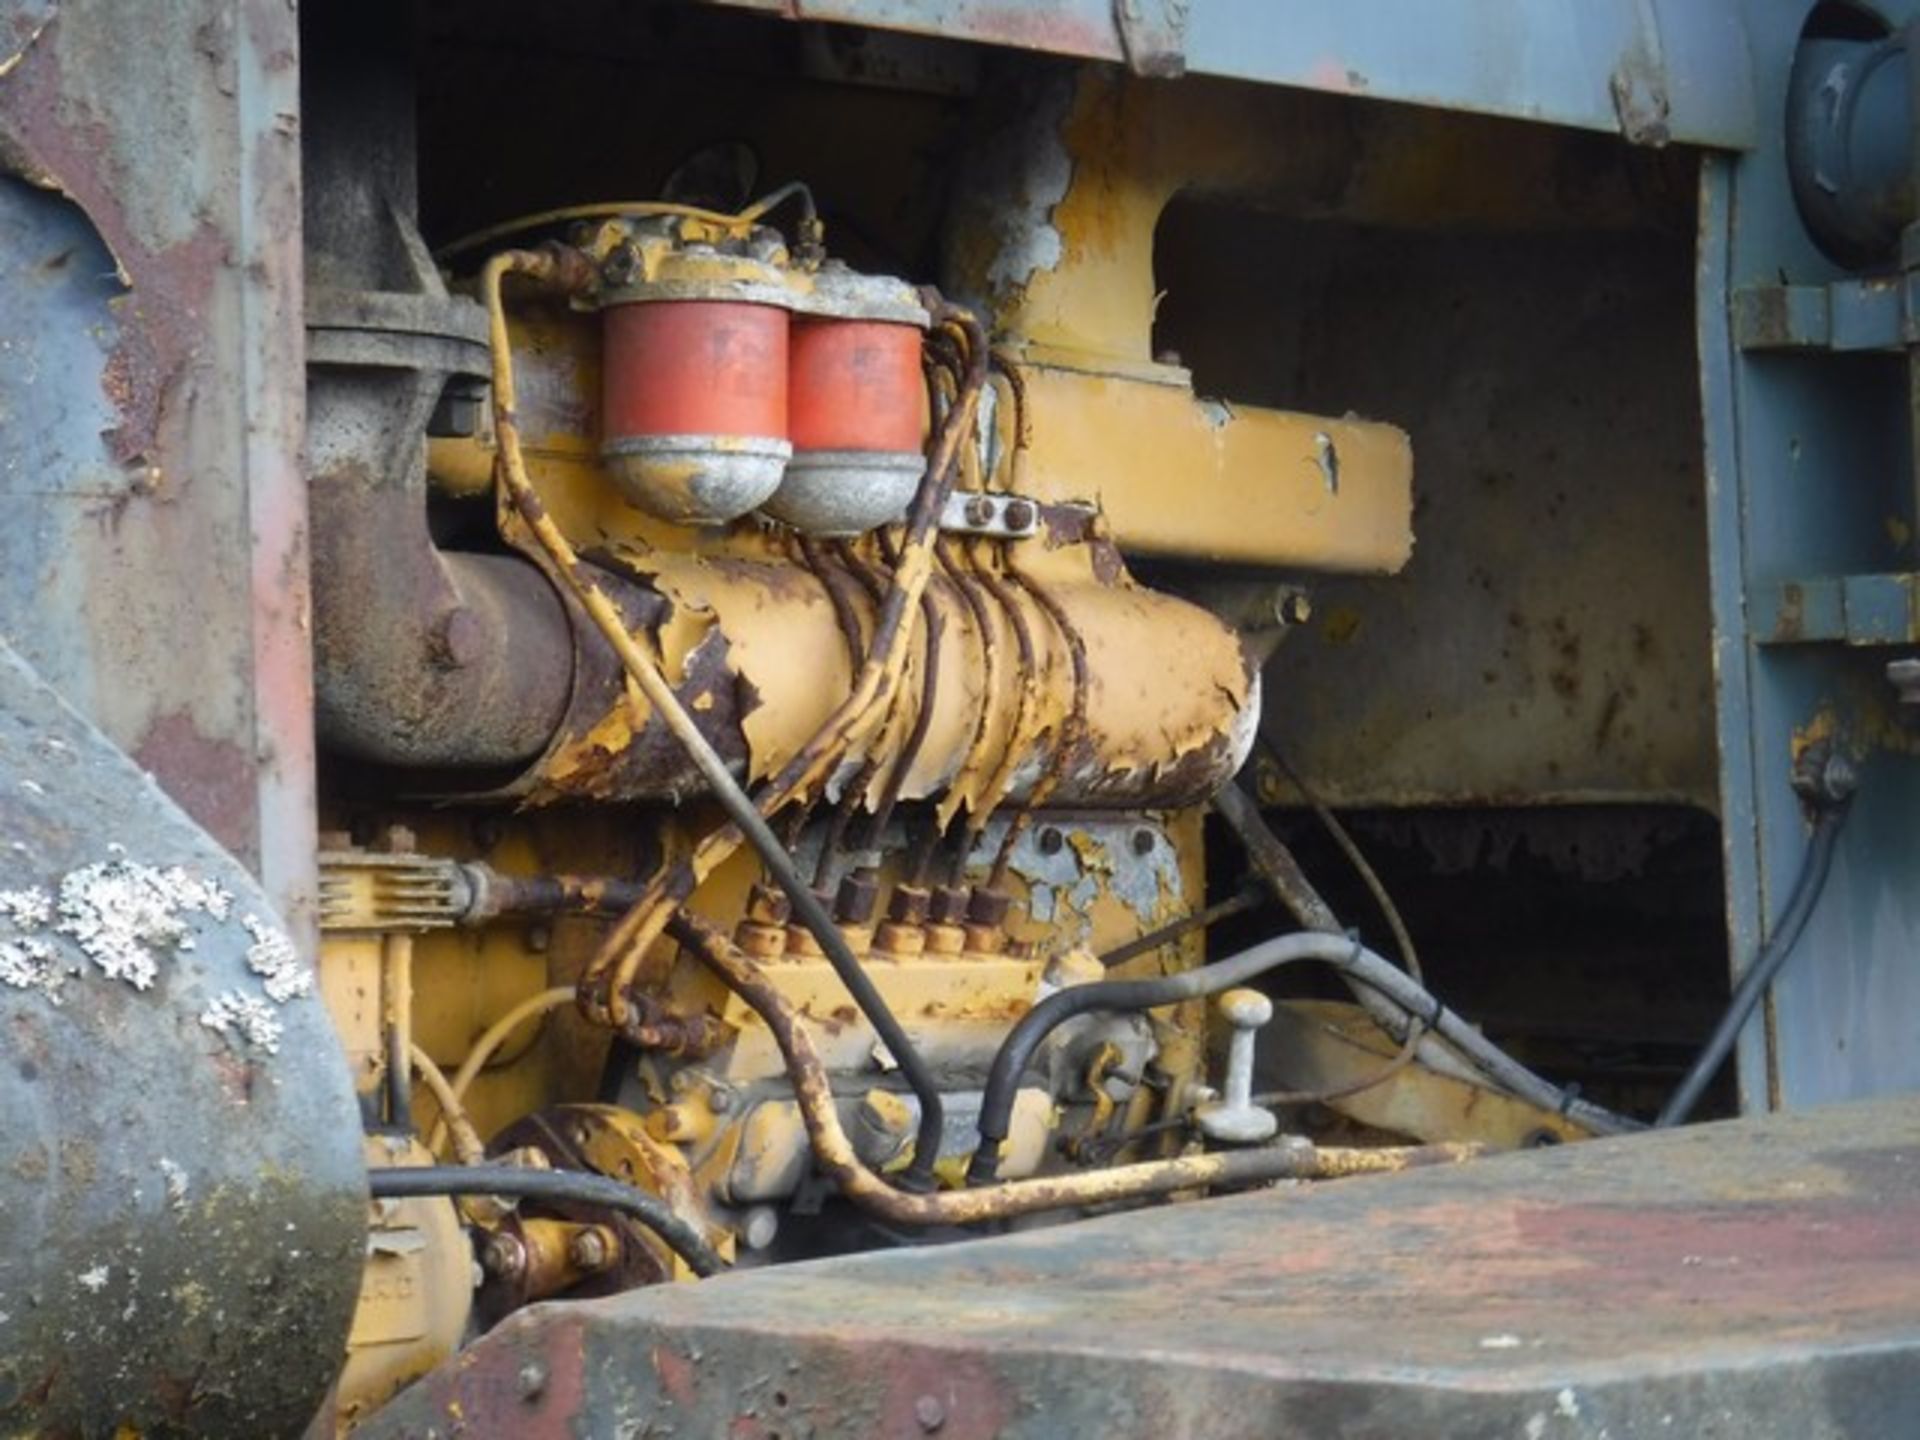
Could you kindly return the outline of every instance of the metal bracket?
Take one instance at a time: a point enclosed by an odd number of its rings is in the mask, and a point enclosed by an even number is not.
[[[1176,78],[1186,73],[1185,41],[1191,0],[1114,0],[1114,20],[1124,58],[1130,71],[1136,75],[1155,78]]]
[[[1034,501],[1020,496],[976,491],[956,491],[949,494],[940,518],[940,528],[946,532],[1014,539],[1030,537],[1037,532],[1040,518],[1039,507]]]
[[[1913,340],[1915,306],[1911,280],[1904,276],[1842,280],[1823,285],[1761,285],[1739,289],[1730,301],[1733,338],[1740,349],[1750,352],[1807,351],[1850,352],[1867,351],[1894,352]]]
[[[1893,573],[1826,577],[1779,582],[1763,586],[1754,593],[1752,607],[1756,636],[1763,644],[1840,643],[1858,647],[1920,645],[1920,573]]]

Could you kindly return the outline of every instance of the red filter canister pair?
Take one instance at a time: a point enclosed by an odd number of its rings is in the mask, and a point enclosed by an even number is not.
[[[860,276],[831,263],[816,274],[791,276],[771,266],[756,275],[732,260],[723,279],[663,268],[656,283],[636,285],[604,308],[603,455],[630,500],[653,515],[682,524],[723,524],[759,508],[800,530],[821,535],[852,535],[899,518],[922,474],[924,414],[919,348],[926,315],[904,282]]]

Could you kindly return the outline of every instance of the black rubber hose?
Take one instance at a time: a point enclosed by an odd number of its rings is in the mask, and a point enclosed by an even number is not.
[[[1219,993],[1285,964],[1308,959],[1329,964],[1359,986],[1376,994],[1462,1052],[1489,1085],[1539,1108],[1559,1113],[1596,1134],[1618,1134],[1644,1128],[1538,1076],[1496,1046],[1395,965],[1346,936],[1303,931],[1270,940],[1230,958],[1171,976],[1140,980],[1095,982],[1059,990],[1036,1004],[1009,1033],[996,1054],[983,1094],[978,1125],[980,1141],[967,1171],[967,1184],[983,1184],[997,1176],[1000,1144],[1008,1134],[1017,1085],[1041,1043],[1064,1021],[1092,1011],[1124,1012],[1146,1010]]]
[[[1343,936],[1306,931],[1274,939],[1226,960],[1163,977],[1093,982],[1060,989],[1034,1005],[1009,1033],[996,1053],[984,1091],[978,1123],[980,1142],[970,1162],[965,1182],[970,1186],[989,1183],[997,1177],[1000,1145],[1008,1135],[1018,1083],[1039,1047],[1062,1023],[1093,1011],[1132,1012],[1156,1008],[1219,993],[1284,964],[1313,959],[1333,961],[1359,948]]]
[[[1742,1029],[1791,954],[1825,887],[1846,807],[1837,807],[1821,811],[1786,903],[1768,941],[1744,972],[1716,1029],[1655,1121],[1655,1128],[1664,1128],[1685,1122],[1734,1047]]]
[[[606,1176],[575,1171],[531,1169],[500,1165],[373,1168],[369,1173],[370,1191],[374,1199],[397,1199],[480,1194],[594,1206],[627,1214],[650,1229],[701,1278],[726,1271],[727,1263],[693,1225],[674,1213],[664,1200],[648,1192]]]

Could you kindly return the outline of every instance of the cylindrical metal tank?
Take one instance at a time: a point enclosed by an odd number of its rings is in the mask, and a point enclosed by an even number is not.
[[[896,278],[861,275],[831,261],[797,288],[789,370],[789,420],[793,454],[779,489],[764,505],[765,513],[811,535],[852,536],[901,518],[926,467],[922,451],[926,406],[921,366],[922,332],[929,319],[911,287]]]
[[[338,1369],[359,1284],[368,1213],[358,1111],[341,1049],[302,959],[250,876],[160,792],[151,779],[59,700],[8,647],[0,650],[0,1022],[0,1416],[10,1434],[273,1436],[300,1432]]]
[[[724,252],[709,244],[681,242],[677,232],[656,225],[641,232],[636,243],[615,252],[613,268],[630,272],[602,295],[603,333],[602,456],[627,499],[652,515],[678,524],[711,525],[735,520],[760,506],[779,487],[791,449],[788,431],[789,296],[779,265],[757,254]],[[777,254],[769,240],[759,246]]]

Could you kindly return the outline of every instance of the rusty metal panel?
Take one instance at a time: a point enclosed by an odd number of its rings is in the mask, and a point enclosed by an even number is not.
[[[836,21],[1129,64],[1144,72],[1205,74],[1518,118],[1621,134],[1633,142],[1743,147],[1754,143],[1759,128],[1742,16],[1728,0],[1581,0],[1576,4],[1544,4],[1534,0],[1479,0],[1442,6],[1431,0],[1210,0],[1031,0],[1020,4],[971,0],[715,0],[796,20]]]
[[[801,1265],[522,1313],[401,1399],[365,1432],[371,1435],[727,1434],[735,1437],[1161,1435],[1403,1437],[1732,1435],[1800,1440],[1905,1434],[1920,1400],[1920,1105],[1877,1102],[1515,1154],[1466,1167],[1208,1200],[991,1240]]]
[[[199,0],[156,7],[118,0],[0,6],[0,94],[0,487],[9,515],[0,537],[0,626],[57,688],[160,779],[174,798],[258,874],[299,934],[309,934],[312,892],[313,766],[304,489],[299,463],[303,416],[296,14],[271,0]]]

